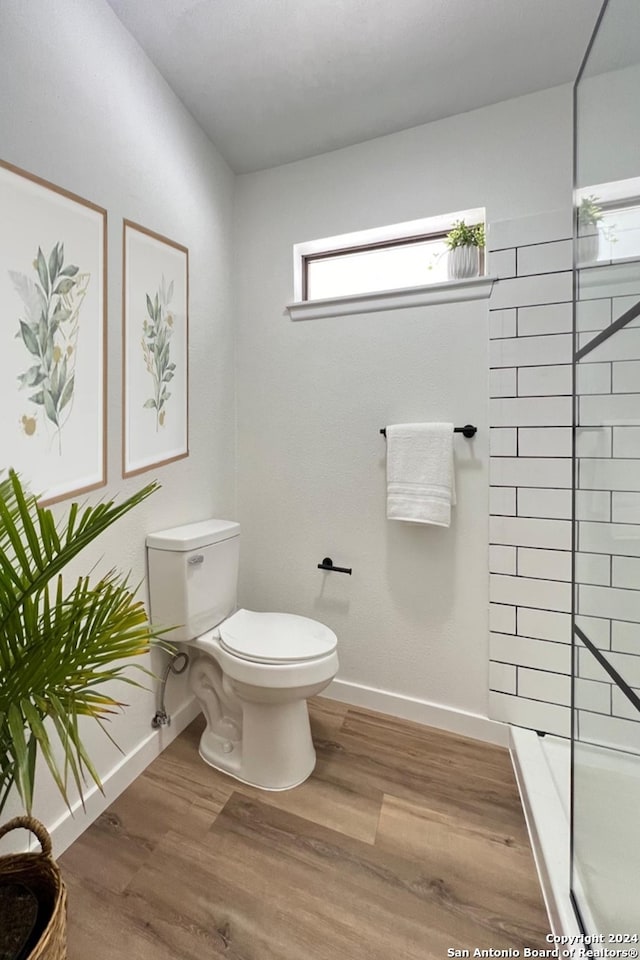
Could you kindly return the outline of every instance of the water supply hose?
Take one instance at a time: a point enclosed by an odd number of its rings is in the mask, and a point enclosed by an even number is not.
[[[162,679],[160,689],[160,703],[159,708],[152,719],[152,728],[159,728],[166,725],[170,725],[171,719],[166,711],[165,704],[165,694],[168,678],[171,672],[177,675],[183,674],[189,664],[189,655],[185,652],[179,652],[172,656],[166,666]],[[178,667],[177,663],[180,659],[182,662]]]

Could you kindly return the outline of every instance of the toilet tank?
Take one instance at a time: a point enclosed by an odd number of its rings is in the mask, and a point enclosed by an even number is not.
[[[240,525],[233,521],[211,519],[149,534],[146,539],[151,620],[155,628],[176,627],[166,633],[165,638],[173,642],[186,642],[206,632],[221,622],[236,609],[239,555]]]

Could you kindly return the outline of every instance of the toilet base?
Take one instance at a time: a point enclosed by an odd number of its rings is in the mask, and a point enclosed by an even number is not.
[[[315,760],[312,768],[298,781],[285,786],[268,786],[245,779],[236,772],[229,769],[216,762],[211,761],[203,752],[200,748],[199,753],[202,760],[215,769],[234,778],[236,780],[241,783],[270,792],[283,792],[299,786],[307,780],[313,771],[315,764]]]
[[[269,703],[242,701],[242,740],[230,740],[219,735],[207,725],[200,740],[199,752],[202,759],[211,766],[243,783],[269,791],[281,791],[291,789],[303,783],[313,772],[316,762],[316,754],[312,741],[306,699],[282,703]]]

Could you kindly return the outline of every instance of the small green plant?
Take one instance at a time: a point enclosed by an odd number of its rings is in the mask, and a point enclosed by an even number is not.
[[[475,246],[482,249],[485,245],[485,229],[483,223],[467,225],[463,219],[454,223],[453,227],[446,237],[446,243],[449,249],[453,249],[463,246]]]
[[[587,197],[583,197],[577,210],[578,235],[583,236],[601,234],[604,239],[613,244],[617,242],[617,238],[615,234],[615,224],[605,222],[603,209],[597,196],[592,195]]]
[[[578,208],[578,224],[582,233],[592,232],[596,232],[597,226],[603,217],[603,212],[596,196],[592,195],[582,199]],[[595,230],[588,230],[589,227],[595,227]]]

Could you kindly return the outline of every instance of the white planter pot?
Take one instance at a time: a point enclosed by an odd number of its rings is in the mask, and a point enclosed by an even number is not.
[[[450,279],[462,279],[479,276],[479,247],[472,245],[463,245],[449,250],[448,257],[448,274]]]
[[[580,234],[577,240],[577,263],[587,263],[597,261],[599,256],[599,249],[600,235],[598,231],[594,233]]]

